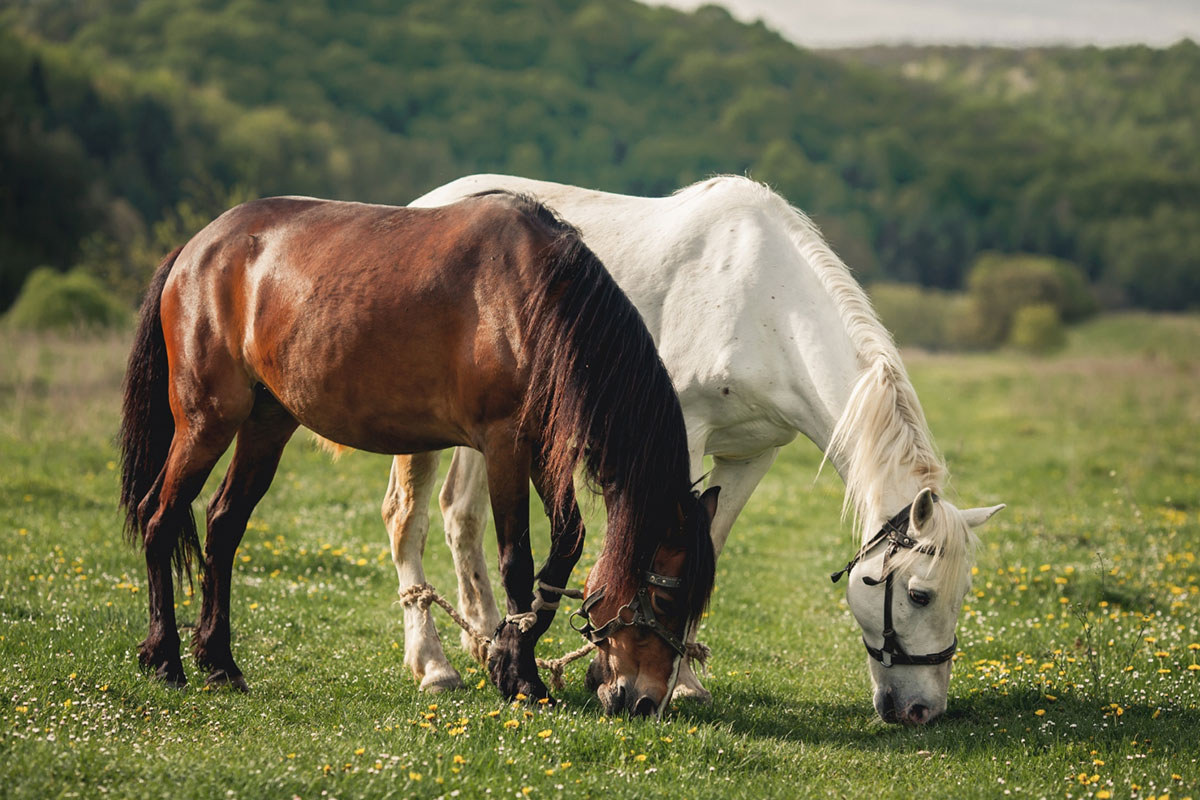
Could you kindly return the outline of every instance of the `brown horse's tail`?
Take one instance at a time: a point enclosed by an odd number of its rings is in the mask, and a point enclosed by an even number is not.
[[[139,506],[150,492],[166,462],[175,427],[168,399],[168,362],[160,312],[162,292],[171,270],[182,248],[178,248],[159,265],[151,281],[141,308],[137,329],[126,372],[120,433],[121,467],[121,504],[126,513],[124,529],[130,544],[142,541],[146,520],[139,517]],[[195,520],[189,509],[176,543],[173,560],[177,573],[187,569],[190,578],[192,558],[200,549]]]

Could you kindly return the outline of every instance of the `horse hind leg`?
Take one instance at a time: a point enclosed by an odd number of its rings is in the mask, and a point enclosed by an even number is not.
[[[397,456],[393,459],[388,488],[382,507],[382,515],[389,534],[392,556],[398,578],[398,592],[402,597],[411,588],[425,583],[422,559],[429,526],[428,507],[436,477],[439,452]],[[431,615],[427,609],[414,603],[404,606],[405,653],[404,660],[423,690],[435,693],[465,687],[460,676],[447,659]]]
[[[213,686],[228,685],[247,692],[248,686],[231,653],[230,601],[233,561],[253,509],[269,488],[286,444],[297,427],[297,422],[270,394],[260,387],[250,415],[239,428],[234,456],[222,482],[207,508],[207,531],[205,543],[205,568],[202,581],[203,600],[200,620],[193,634],[192,651],[196,663],[209,672],[206,683]]]
[[[454,453],[439,499],[445,527],[445,537],[453,558],[458,582],[459,609],[465,618],[478,630],[491,632],[496,629],[501,619],[495,600],[483,547],[483,540],[488,518],[488,491],[486,462],[479,452],[467,447],[457,447]],[[464,630],[461,634],[462,647],[470,652],[473,646],[473,638]]]
[[[186,681],[179,650],[180,644],[174,608],[174,588],[172,578],[172,559],[181,535],[189,528],[194,537],[191,503],[200,492],[209,473],[232,439],[237,426],[198,416],[194,422],[176,426],[164,467],[138,508],[138,518],[142,521],[143,539],[147,570],[150,619],[148,635],[139,646],[139,663],[170,686],[183,687]]]

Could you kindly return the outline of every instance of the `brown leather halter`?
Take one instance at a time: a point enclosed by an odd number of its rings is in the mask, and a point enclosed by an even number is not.
[[[600,626],[593,626],[589,612],[604,596],[606,585],[602,586],[585,599],[579,611],[572,614],[570,622],[571,627],[594,644],[599,644],[621,628],[637,626],[651,630],[661,638],[681,657],[687,654],[687,648],[683,640],[658,620],[652,608],[649,585],[671,589],[680,588],[683,583],[682,578],[666,576],[647,570],[643,573],[644,581],[631,600],[619,608],[615,616]],[[582,620],[581,624],[576,624],[576,618]]]
[[[935,556],[940,555],[939,551],[927,545],[920,545],[917,540],[908,534],[912,506],[911,503],[886,522],[877,534],[864,544],[845,567],[831,574],[831,580],[835,583],[845,574],[849,573],[856,564],[878,546],[887,542],[882,568],[884,577],[876,580],[864,575],[862,581],[869,586],[885,583],[884,601],[883,644],[882,648],[873,648],[863,636],[863,644],[870,656],[887,668],[897,665],[936,665],[951,660],[957,649],[957,636],[945,650],[930,654],[912,655],[905,652],[893,627],[893,571],[888,570],[888,562],[891,556],[900,550],[916,548],[916,552]],[[938,500],[937,495],[932,495],[934,502]]]

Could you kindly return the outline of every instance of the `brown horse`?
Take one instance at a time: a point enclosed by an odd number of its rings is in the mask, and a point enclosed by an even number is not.
[[[637,312],[574,230],[531,199],[495,192],[431,211],[291,197],[248,202],[225,213],[162,263],[149,286],[127,372],[122,425],[122,496],[128,535],[145,545],[151,624],[138,653],[142,665],[170,684],[185,685],[173,604],[172,561],[177,577],[201,548],[190,506],[217,460],[237,436],[235,455],[208,508],[202,571],[203,608],[193,636],[192,653],[212,684],[247,685],[230,652],[231,564],[252,510],[268,489],[286,443],[300,424],[341,445],[382,453],[421,453],[464,444],[484,453],[509,616],[496,631],[488,671],[505,696],[547,697],[534,660],[534,644],[552,621],[556,601],[580,555],[584,531],[574,496],[573,473],[578,461],[606,498],[607,541],[595,572],[606,583],[589,608],[594,619],[608,618],[636,596],[646,596],[659,624],[624,626],[602,641],[600,695],[606,709],[652,713],[668,699],[681,655],[668,645],[695,623],[712,589],[714,566],[709,529],[716,493],[700,498],[691,491],[685,426],[675,391]],[[549,560],[535,576],[529,541],[528,496],[531,477],[552,518]]]

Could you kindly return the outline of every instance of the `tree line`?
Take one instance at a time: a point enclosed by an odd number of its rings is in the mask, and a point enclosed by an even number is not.
[[[247,196],[300,193],[400,204],[462,173],[500,171],[632,193],[663,194],[717,172],[742,173],[766,181],[813,216],[845,259],[867,280],[887,278],[946,289],[963,288],[969,266],[981,251],[1040,254],[1077,263],[1108,304],[1183,309],[1200,303],[1200,144],[1196,143],[1200,49],[1188,41],[1167,49],[1136,48],[1014,51],[931,48],[821,52],[797,48],[761,24],[743,25],[714,5],[687,14],[624,0],[350,0],[333,5],[319,0],[15,0],[0,13],[0,309],[10,304],[26,274],[39,265],[82,266],[132,300],[157,258],[217,212]]]

